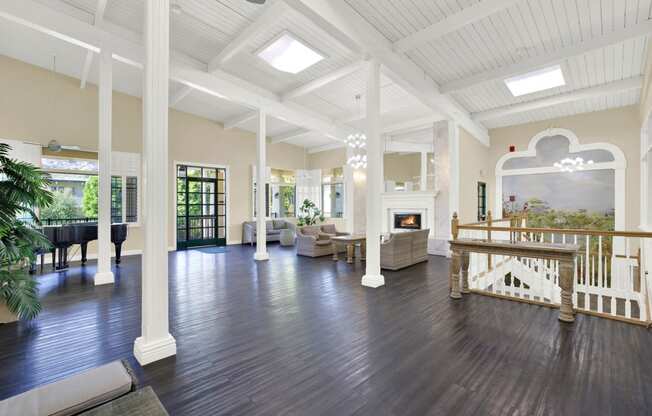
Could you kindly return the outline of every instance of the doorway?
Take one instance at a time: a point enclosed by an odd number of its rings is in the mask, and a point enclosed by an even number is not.
[[[177,165],[176,192],[177,240],[177,249],[186,249],[190,247],[211,246],[226,246],[226,169],[222,168],[185,165]]]

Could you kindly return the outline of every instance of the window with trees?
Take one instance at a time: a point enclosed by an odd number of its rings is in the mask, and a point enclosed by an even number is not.
[[[322,190],[321,194],[323,213],[325,217],[336,218],[342,218],[344,213],[344,179],[343,168],[341,167],[328,170],[324,170],[322,176]]]
[[[98,217],[98,197],[99,179],[97,175],[98,163],[96,159],[88,159],[66,155],[61,157],[49,155],[42,157],[42,168],[51,175],[50,189],[54,194],[53,203],[48,207],[41,209],[40,216],[44,224],[62,224],[80,222],[96,221]],[[117,152],[117,167],[112,168],[111,187],[111,219],[113,223],[138,223],[138,169],[120,169],[121,164],[124,168],[125,162],[121,156],[125,154]],[[140,155],[134,154],[129,159],[138,161]],[[90,152],[81,152],[87,157]]]
[[[266,217],[277,218],[296,217],[296,176],[294,171],[290,170],[277,169],[271,168],[268,173],[268,182],[265,186],[266,194],[266,200],[265,213]],[[253,188],[253,211],[255,217],[257,214],[256,199],[257,187],[255,173],[254,171]]]

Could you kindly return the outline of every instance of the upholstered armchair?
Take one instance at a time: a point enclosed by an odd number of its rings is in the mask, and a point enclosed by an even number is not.
[[[326,234],[330,237],[335,236],[341,236],[350,235],[348,234],[350,233],[337,231],[335,224],[325,224],[320,227],[322,234]]]
[[[297,255],[312,257],[319,257],[333,254],[332,247],[332,243],[330,239],[330,235],[322,232],[320,226],[306,226],[302,227],[298,227],[296,233],[296,239]]]
[[[390,234],[389,238],[382,243],[380,251],[381,269],[398,270],[428,260],[427,245],[429,230],[408,231]]]

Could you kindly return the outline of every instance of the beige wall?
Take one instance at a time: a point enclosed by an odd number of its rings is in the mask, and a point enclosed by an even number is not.
[[[487,209],[492,211],[493,203],[493,186],[491,178],[494,174],[494,166],[491,165],[489,156],[490,149],[481,143],[465,130],[461,128],[459,129],[460,151],[460,193],[459,218],[462,223],[471,223],[477,221],[478,196],[477,191],[477,186],[478,182],[483,182],[487,184]]]
[[[489,154],[489,164],[492,173],[489,179],[489,188],[491,192],[495,192],[495,167],[498,160],[501,156],[508,152],[509,145],[515,145],[517,151],[526,150],[529,142],[533,136],[550,127],[569,129],[575,133],[582,144],[601,142],[611,143],[619,147],[625,155],[627,160],[626,179],[626,226],[628,230],[634,230],[639,226],[640,192],[640,128],[639,109],[636,105],[623,108],[584,114],[539,122],[490,130],[491,147]],[[462,159],[466,156],[462,152]]]
[[[641,92],[641,100],[639,112],[640,112],[641,125],[649,115],[652,110],[652,47],[649,43],[647,49],[647,54],[643,88]]]
[[[384,163],[383,168],[385,180],[397,181],[400,182],[411,181],[415,183],[415,190],[419,183],[420,169],[421,161],[419,153],[406,154],[402,155],[397,153],[386,153],[384,156]]]
[[[331,149],[333,150],[324,151],[307,155],[307,169],[331,169],[337,167],[343,167],[346,163],[346,149],[344,148]]]
[[[79,89],[79,80],[67,77],[0,55],[0,138],[35,142],[44,144],[55,137],[62,145],[78,145],[84,149],[97,150],[98,134],[98,107],[97,88],[91,84],[85,89]],[[174,227],[173,203],[175,194],[173,165],[175,161],[225,165],[229,167],[229,240],[235,242],[241,240],[241,223],[251,217],[251,166],[255,161],[255,134],[236,129],[224,130],[221,124],[196,116],[170,109],[169,128],[170,189],[169,194],[169,245],[173,247]],[[142,144],[142,103],[140,99],[119,93],[113,93],[113,147],[114,151],[141,152]],[[303,148],[286,144],[268,145],[268,165],[280,168],[305,168],[307,156]],[[140,227],[131,227],[124,250],[136,250],[142,248],[142,231]],[[94,247],[89,247],[89,252],[93,252]]]

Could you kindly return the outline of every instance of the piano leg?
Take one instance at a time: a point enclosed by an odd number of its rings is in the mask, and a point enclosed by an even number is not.
[[[122,243],[115,243],[116,262],[116,264],[120,264],[121,260],[121,251]]]
[[[88,243],[86,242],[84,242],[80,244],[81,248],[81,262],[83,266],[86,263],[87,259],[87,247]]]
[[[66,270],[69,266],[68,261],[68,248],[67,246],[63,248],[63,259],[64,267]]]
[[[53,248],[51,252],[52,256],[52,269],[55,270],[56,270],[55,260],[56,256],[56,248]]]

